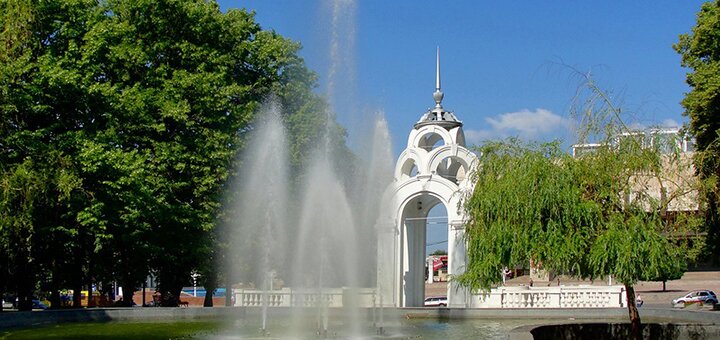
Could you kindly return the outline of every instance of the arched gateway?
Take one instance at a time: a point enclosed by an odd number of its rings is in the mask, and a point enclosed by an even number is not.
[[[388,209],[378,226],[378,287],[382,305],[401,307],[423,306],[425,292],[424,279],[425,270],[426,228],[425,219],[432,208],[439,203],[445,206],[448,216],[448,274],[456,275],[465,271],[466,255],[464,232],[465,215],[461,205],[462,198],[472,188],[469,173],[478,158],[466,148],[462,124],[452,112],[445,111],[441,104],[443,98],[440,83],[439,51],[438,51],[436,73],[435,107],[424,114],[410,133],[407,146],[400,156],[396,164],[393,182],[383,198]],[[468,307],[470,302],[468,291],[451,282],[447,292],[449,307]]]

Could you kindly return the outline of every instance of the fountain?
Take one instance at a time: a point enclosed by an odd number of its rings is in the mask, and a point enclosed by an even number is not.
[[[348,334],[360,334],[362,321],[360,305],[368,306],[367,300],[372,302],[374,278],[364,277],[374,272],[374,248],[364,248],[364,258],[361,262],[360,239],[365,244],[373,244],[373,230],[379,207],[379,198],[391,179],[392,160],[387,125],[380,113],[376,115],[374,132],[368,140],[373,141],[366,153],[368,167],[356,173],[338,174],[335,169],[331,153],[327,148],[328,143],[319,143],[310,166],[296,190],[291,185],[287,155],[287,139],[279,116],[280,108],[271,99],[260,112],[260,120],[241,159],[243,172],[238,183],[234,184],[230,222],[230,256],[229,271],[234,280],[259,293],[242,295],[245,301],[236,301],[236,305],[260,307],[261,332],[266,335],[269,330],[268,310],[274,307],[288,307],[293,326],[301,329],[311,313],[315,315],[316,333],[323,336],[329,332],[329,309],[339,307],[343,316],[342,330]],[[280,280],[291,287],[278,287],[273,285],[274,280]],[[300,198],[291,202],[290,197]],[[353,176],[343,179],[342,175]]]
[[[236,301],[236,305],[260,307],[261,331],[266,334],[272,321],[268,319],[268,310],[286,306],[293,329],[301,329],[313,315],[316,335],[326,335],[330,330],[330,314],[342,314],[343,333],[360,335],[362,306],[377,304],[374,287],[376,283],[374,233],[382,194],[392,180],[393,161],[387,124],[380,112],[374,116],[372,130],[363,140],[372,142],[354,154],[367,166],[350,173],[338,173],[332,153],[331,126],[335,120],[331,110],[326,111],[325,126],[316,126],[323,136],[318,142],[308,169],[300,175],[301,181],[291,181],[286,151],[286,140],[279,116],[280,108],[270,99],[259,115],[265,117],[259,124],[242,159],[242,169],[250,169],[234,187],[236,195],[233,207],[235,214],[229,218],[231,233],[234,239],[230,241],[230,269],[235,282],[244,282],[248,290],[260,292],[241,295],[250,301]],[[353,112],[352,93],[337,96],[338,92],[352,92],[352,61],[355,0],[330,1],[329,65],[327,83],[328,102],[341,112]],[[282,281],[285,287],[271,287],[275,277]]]
[[[286,147],[287,143],[279,115],[279,107],[271,100],[264,109],[265,113],[242,159],[245,176],[240,177],[242,181],[234,184],[235,190],[230,198],[234,207],[230,220],[242,222],[230,224],[229,243],[232,250],[229,256],[231,264],[227,264],[229,275],[239,281],[262,287],[263,293],[260,300],[262,307],[262,331],[267,332],[267,309],[270,302],[268,293],[271,289],[273,268],[281,268],[285,256],[283,242],[286,233],[280,228],[288,223],[288,171]],[[239,260],[260,259],[253,262]]]
[[[350,206],[345,191],[333,170],[327,152],[318,154],[304,184],[302,199],[302,207],[298,224],[297,241],[297,248],[292,275],[292,283],[301,285],[306,289],[311,286],[317,288],[319,313],[322,320],[319,331],[327,332],[327,310],[330,297],[324,292],[331,287],[352,287],[357,285],[357,276],[355,268],[358,259],[355,228]]]

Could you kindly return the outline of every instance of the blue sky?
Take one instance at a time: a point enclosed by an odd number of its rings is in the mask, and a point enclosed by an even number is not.
[[[383,112],[391,130],[394,154],[398,155],[404,148],[409,131],[424,112],[433,105],[436,45],[440,47],[444,106],[462,120],[468,143],[479,143],[484,139],[514,136],[542,140],[563,139],[566,146],[573,143],[568,114],[573,97],[580,82],[567,65],[583,73],[591,73],[598,84],[617,98],[630,124],[637,126],[672,126],[686,122],[680,102],[688,89],[679,56],[672,48],[679,35],[691,31],[702,0],[619,1],[514,1],[340,0],[299,1],[295,0],[222,0],[221,8],[245,8],[257,11],[256,19],[264,29],[271,29],[303,44],[301,53],[309,67],[320,75],[319,93],[330,93],[338,119],[349,130],[351,146],[362,142],[362,129],[375,112]],[[442,240],[443,226],[436,232],[429,232],[428,242]],[[330,58],[335,43],[335,57]]]
[[[360,126],[373,112],[383,111],[390,125],[395,155],[404,148],[408,132],[426,109],[433,105],[435,48],[440,47],[445,108],[454,112],[463,121],[468,141],[477,143],[486,138],[518,136],[528,139],[569,139],[567,121],[572,98],[580,82],[564,64],[583,72],[590,72],[601,87],[617,97],[630,123],[643,126],[681,124],[686,121],[679,103],[688,89],[679,55],[671,48],[680,34],[690,31],[702,1],[517,1],[512,2],[407,0],[385,1],[371,0],[339,1],[252,0],[238,1],[220,0],[221,8],[245,8],[257,11],[256,20],[266,29],[271,29],[303,44],[301,53],[309,67],[320,75],[320,93],[331,92],[339,121],[349,129],[351,142],[355,143],[354,127]],[[339,49],[333,90],[328,91],[334,5]]]

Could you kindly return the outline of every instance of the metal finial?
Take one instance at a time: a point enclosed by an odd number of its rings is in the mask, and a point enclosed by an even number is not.
[[[433,97],[436,103],[436,104],[435,108],[440,109],[442,108],[441,102],[442,102],[444,95],[441,89],[440,66],[440,61],[439,46],[437,47],[436,62],[436,89],[434,93],[433,92]]]
[[[441,89],[440,66],[440,58],[439,47],[437,48],[436,65],[436,89],[433,95],[436,105],[432,110],[428,110],[414,126],[415,130],[424,126],[431,125],[438,125],[448,130],[459,127],[463,125],[452,112],[445,111],[441,104],[444,95]]]
[[[436,56],[436,91],[440,91],[441,87],[440,70],[440,61],[439,46],[437,47]]]

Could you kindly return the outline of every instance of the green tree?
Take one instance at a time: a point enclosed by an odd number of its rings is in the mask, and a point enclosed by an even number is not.
[[[720,1],[716,0],[703,4],[697,16],[697,22],[691,33],[680,35],[678,44],[674,45],[675,50],[682,56],[682,66],[690,68],[691,72],[687,74],[687,83],[691,89],[686,95],[682,102],[685,109],[684,115],[690,117],[690,131],[696,138],[697,151],[695,155],[696,172],[706,180],[714,181],[716,185],[712,186],[705,195],[708,205],[706,213],[706,226],[708,233],[708,245],[713,263],[720,263],[720,215],[718,197],[720,187],[717,183],[720,175],[720,19]]]
[[[143,198],[135,204],[105,204],[104,216],[116,206],[135,207],[119,218],[124,224],[114,238],[137,231],[142,239],[147,239],[148,264],[157,276],[164,304],[176,305],[182,286],[190,284],[190,272],[201,271],[207,283],[214,283],[213,272],[199,267],[212,265],[215,248],[212,244],[225,182],[229,177],[234,156],[243,145],[243,138],[261,101],[271,92],[283,94],[305,91],[307,97],[312,98],[310,90],[314,78],[297,55],[300,46],[270,31],[263,31],[250,13],[238,10],[221,13],[216,3],[201,1],[108,1],[102,9],[105,14],[89,29],[82,59],[88,85],[104,106],[105,127],[98,137],[105,150],[121,150],[125,156],[130,154],[143,164],[144,173],[138,174],[132,165],[119,173],[120,178],[131,177],[127,181],[134,186],[127,199]],[[117,178],[101,178],[98,183],[118,184]],[[113,246],[116,251],[133,248]],[[102,175],[117,173],[101,170]]]
[[[4,47],[0,53],[0,162],[1,190],[4,198],[0,210],[3,241],[12,254],[18,248],[18,256],[9,256],[13,289],[18,293],[21,309],[30,309],[30,296],[39,285],[38,279],[43,277],[43,285],[54,287],[63,284],[71,262],[65,254],[66,249],[76,246],[78,231],[73,214],[81,193],[77,167],[72,157],[76,144],[73,132],[84,123],[77,114],[84,109],[78,103],[84,97],[78,96],[75,74],[56,63],[58,55],[70,53],[78,32],[69,33],[63,29],[63,24],[73,28],[72,22],[84,21],[84,15],[77,15],[76,11],[88,6],[79,1],[72,4],[11,0],[0,3],[1,40]],[[45,275],[37,275],[41,272],[50,271]]]
[[[562,151],[558,143],[540,144],[526,144],[513,140],[502,142],[489,142],[480,148],[481,157],[474,174],[476,186],[464,205],[470,219],[467,229],[468,253],[469,260],[466,272],[455,279],[474,289],[487,289],[501,281],[501,268],[539,262],[547,270],[568,273],[583,278],[600,278],[611,275],[624,285],[627,293],[629,314],[636,337],[640,329],[640,320],[635,303],[633,284],[640,280],[650,280],[683,270],[686,261],[698,254],[696,248],[704,244],[696,235],[697,222],[691,214],[671,219],[667,213],[669,207],[693,196],[697,191],[696,182],[683,180],[691,167],[689,159],[676,148],[672,154],[665,154],[658,142],[652,147],[643,146],[644,137],[619,138],[626,129],[619,116],[619,110],[612,106],[608,97],[589,82],[590,96],[584,99],[583,120],[603,123],[588,126],[592,127],[585,136],[601,134],[600,148],[591,153],[575,158]]]
[[[44,1],[10,0],[0,2],[0,137],[0,246],[14,255],[3,260],[0,269],[18,279],[13,284],[0,282],[0,291],[11,287],[27,299],[37,289],[49,290],[57,300],[59,288],[70,287],[75,290],[74,302],[79,305],[80,291],[96,283],[104,287],[117,280],[124,287],[126,304],[130,303],[133,291],[150,272],[157,276],[165,305],[176,305],[182,286],[190,283],[190,273],[197,272],[211,287],[219,274],[213,267],[220,238],[214,235],[228,179],[243,169],[233,161],[252,125],[259,104],[271,93],[276,93],[287,108],[287,121],[306,122],[325,116],[323,101],[311,92],[316,80],[297,53],[301,46],[257,25],[252,14],[240,9],[222,13],[216,3],[200,0],[187,1],[73,0]],[[298,129],[293,138],[307,146],[314,138],[307,129]],[[302,150],[298,150],[297,164],[302,164]]]

